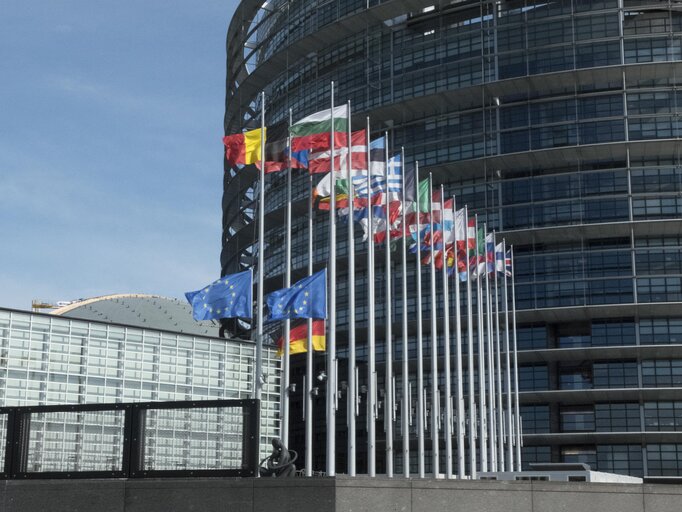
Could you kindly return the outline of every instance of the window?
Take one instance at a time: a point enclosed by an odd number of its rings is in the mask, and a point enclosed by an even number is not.
[[[682,343],[682,318],[661,318],[657,319],[641,319],[639,324],[640,336],[640,342],[642,345],[649,344],[659,344]]]
[[[682,431],[682,402],[644,402],[644,412],[645,430],[650,431]]]
[[[594,381],[594,388],[613,388],[634,387],[638,387],[637,370],[637,363],[634,361],[625,361],[621,362],[593,363]]]
[[[548,446],[523,446],[521,459],[522,463],[522,469],[526,471],[530,470],[530,464],[535,463],[546,463],[551,462],[551,448]]]
[[[547,348],[547,334],[545,326],[521,327],[517,329],[517,348],[520,350],[529,350]]]
[[[591,389],[593,386],[593,379],[592,368],[588,365],[580,367],[565,367],[560,369],[559,380],[559,389]]]
[[[649,476],[678,476],[682,471],[682,444],[649,444],[646,446],[647,454],[647,464]]]
[[[595,404],[594,408],[595,416],[595,430],[598,432],[615,432],[640,431],[640,408],[638,403],[612,403],[610,404]]]
[[[682,386],[682,360],[656,360],[654,361],[642,361],[642,385],[645,387],[678,387]]]
[[[643,459],[641,446],[637,445],[597,445],[597,464],[595,468],[599,471],[629,475],[634,476],[643,476]]]
[[[549,389],[548,372],[546,365],[533,365],[529,366],[519,366],[519,391],[541,390],[545,390]]]
[[[593,322],[592,326],[591,341],[591,346],[624,345],[634,345],[636,341],[635,330],[635,325],[633,321],[618,321]]]
[[[522,429],[523,433],[550,433],[550,414],[548,405],[535,405],[533,406],[520,406],[520,412],[522,420]]]
[[[637,279],[638,298],[640,302],[678,302],[682,301],[682,278],[676,277],[662,278],[647,278]]]
[[[593,406],[572,406],[570,407],[562,407],[560,412],[561,432],[589,432],[595,430],[595,414]]]
[[[561,462],[570,463],[581,463],[588,464],[591,468],[595,468],[597,463],[597,454],[595,446],[570,446],[561,448]]]

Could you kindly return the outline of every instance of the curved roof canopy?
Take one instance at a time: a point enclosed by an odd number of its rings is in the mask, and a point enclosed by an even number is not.
[[[146,294],[116,294],[87,299],[78,301],[52,311],[51,314],[73,318],[126,325],[151,329],[163,330],[205,336],[218,337],[218,322],[204,321],[198,322],[193,319],[191,307],[187,302],[178,299]]]

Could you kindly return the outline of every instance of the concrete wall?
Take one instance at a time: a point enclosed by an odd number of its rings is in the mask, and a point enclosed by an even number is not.
[[[220,479],[216,478],[128,480],[58,480],[0,481],[0,512],[195,512],[458,512],[680,512],[682,508],[682,485],[532,482],[457,481],[350,478],[333,478],[279,480],[275,479]]]

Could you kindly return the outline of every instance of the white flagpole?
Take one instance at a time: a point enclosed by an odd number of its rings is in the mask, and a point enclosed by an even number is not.
[[[356,475],[356,420],[355,416],[356,404],[355,374],[356,360],[355,306],[355,258],[354,225],[353,215],[354,211],[354,188],[352,178],[352,168],[351,111],[350,101],[347,101],[347,110],[348,125],[347,134],[348,139],[347,170],[348,202],[349,207],[348,222],[348,307],[349,314],[348,349],[348,386],[347,390],[348,464],[348,473],[351,477]],[[335,195],[336,191],[331,192]]]
[[[281,396],[282,418],[281,438],[284,445],[289,447],[289,422],[290,404],[289,400],[290,386],[290,320],[287,318],[284,323],[283,344],[283,382],[281,385]],[[289,139],[288,149],[287,170],[286,207],[285,246],[285,277],[284,288],[289,288],[291,285],[291,234],[292,200],[292,180],[291,157],[291,144]],[[292,113],[290,108],[289,113],[289,127],[292,123]],[[261,166],[265,166],[264,159]]]
[[[468,401],[469,409],[468,413],[469,421],[469,449],[470,475],[471,479],[477,479],[477,456],[476,452],[477,444],[476,440],[477,434],[477,417],[475,400],[474,359],[473,326],[473,315],[471,283],[473,276],[469,254],[469,224],[468,209],[466,206],[466,251],[467,285],[466,289],[467,299],[467,326],[468,344],[467,348],[468,352]],[[477,255],[473,257],[476,259]]]
[[[256,356],[253,395],[253,399],[260,400],[263,386],[262,363],[263,342],[264,278],[264,205],[265,195],[264,191],[265,185],[264,181],[265,153],[265,129],[264,112],[265,94],[261,91],[261,164],[259,172],[259,182],[258,225],[258,273],[257,296],[257,323]]]
[[[313,320],[310,317],[307,321],[307,341],[306,364],[305,391],[305,407],[304,411],[305,421],[305,476],[311,477],[313,473],[312,463],[313,457],[313,382],[313,363],[314,353],[312,339]],[[313,210],[313,178],[311,173],[309,173],[309,187],[310,195],[308,203],[308,275],[313,276],[313,243],[314,233]]]
[[[418,407],[417,417],[418,445],[418,470],[419,478],[425,478],[424,441],[425,417],[423,362],[422,310],[421,261],[420,212],[419,195],[420,191],[419,182],[419,164],[415,161],[415,171],[416,193],[415,201],[416,207],[417,250],[416,253],[416,277],[417,299],[416,307],[417,319],[417,395],[418,399],[417,403]]]
[[[432,469],[434,478],[438,478],[440,473],[439,466],[439,421],[440,417],[439,402],[438,375],[438,364],[437,360],[438,354],[436,287],[435,260],[434,247],[433,197],[432,176],[433,175],[429,174],[429,193],[430,215],[430,248],[431,252],[430,261],[431,319],[431,428],[432,450]]]
[[[407,310],[408,306],[407,299],[407,239],[409,227],[406,224],[406,209],[405,170],[406,166],[404,152],[404,147],[401,151],[401,160],[402,170],[401,181],[402,185],[401,189],[401,199],[402,209],[401,215],[402,229],[402,353],[402,402],[401,409],[403,474],[405,478],[410,478],[409,435],[409,429],[411,413],[409,395],[410,391],[409,384],[409,355]]]
[[[479,391],[479,398],[478,415],[480,419],[479,431],[480,443],[481,472],[488,472],[487,424],[486,411],[487,411],[486,388],[485,361],[484,334],[483,310],[482,305],[483,299],[480,270],[480,254],[478,228],[477,215],[476,218],[476,244],[475,267],[477,290],[477,328],[478,350],[478,369]]]
[[[455,221],[455,268],[454,272],[455,292],[456,350],[456,370],[457,382],[456,389],[457,411],[456,417],[457,423],[456,427],[457,437],[457,474],[459,479],[465,478],[465,444],[464,446],[465,413],[463,391],[463,372],[461,319],[460,294],[460,282],[458,268],[456,217],[457,210],[455,201],[453,199],[453,217]],[[467,222],[466,215],[464,220],[465,236],[465,248],[466,246],[466,228]]]
[[[385,171],[386,175],[385,194],[386,219],[385,252],[385,330],[385,385],[384,408],[386,450],[386,474],[389,478],[393,477],[393,401],[392,397],[393,385],[393,358],[392,335],[392,310],[391,305],[392,297],[391,254],[390,211],[389,188],[389,165],[388,142],[388,133],[385,132]]]
[[[508,281],[506,273],[506,241],[503,239],[503,259],[504,293],[504,303],[505,319],[504,323],[505,329],[505,353],[506,359],[505,364],[506,368],[505,377],[506,396],[507,446],[507,463],[505,467],[507,471],[514,471],[514,445],[512,436],[514,431],[512,424],[513,413],[512,406],[511,369],[510,341],[509,332],[510,327],[509,318],[508,289]]]
[[[444,343],[444,367],[445,389],[445,446],[446,454],[445,458],[446,464],[446,478],[450,479],[453,477],[452,454],[452,400],[451,377],[450,350],[450,318],[448,273],[445,222],[445,211],[444,188],[441,184],[440,191],[441,224],[443,233],[442,238],[442,277],[443,299]],[[451,229],[454,230],[454,223]]]
[[[370,138],[370,122],[368,116],[367,121],[368,174],[367,180],[368,236],[368,247],[367,251],[368,259],[368,344],[367,404],[368,459],[367,464],[367,472],[369,476],[376,476],[376,403],[375,398],[376,392],[375,385],[376,363],[375,322],[374,241],[373,212],[371,202],[371,161]]]
[[[495,340],[496,374],[497,424],[498,461],[498,471],[505,471],[504,429],[503,391],[502,384],[501,347],[500,320],[500,307],[497,268],[496,240],[494,240],[493,247],[493,261],[494,283],[495,298],[494,302],[495,308]]]
[[[518,365],[517,352],[516,308],[515,299],[515,274],[514,251],[512,245],[511,250],[511,263],[512,269],[511,274],[512,314],[513,336],[514,371],[515,413],[516,450],[515,459],[516,467],[516,471],[521,471],[522,466],[521,455],[522,438],[521,433],[521,423],[519,401]]]
[[[330,151],[332,166],[329,223],[329,302],[329,331],[327,347],[327,381],[326,404],[326,449],[326,476],[335,476],[335,463],[336,457],[335,448],[336,420],[336,210],[336,178],[334,170],[335,141],[334,124],[334,82],[331,81],[331,106]]]
[[[488,255],[487,240],[488,236],[487,229],[487,225],[484,224],[484,232],[486,236],[484,240],[484,259],[485,295],[485,308],[486,334],[485,343],[487,352],[486,357],[488,372],[487,370],[488,402],[488,419],[489,451],[490,471],[497,472],[497,448],[495,406],[494,367],[493,344],[492,299],[491,294],[490,281],[487,266],[487,259]]]

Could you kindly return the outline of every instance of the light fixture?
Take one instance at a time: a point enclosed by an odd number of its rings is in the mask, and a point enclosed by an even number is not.
[[[327,379],[327,375],[325,371],[323,370],[318,373],[317,378],[318,381],[322,382]]]

